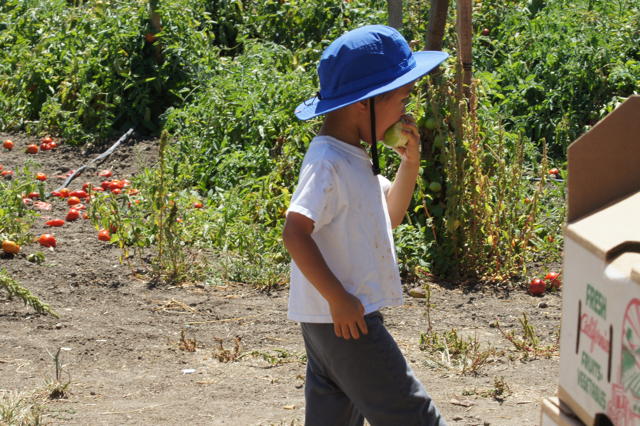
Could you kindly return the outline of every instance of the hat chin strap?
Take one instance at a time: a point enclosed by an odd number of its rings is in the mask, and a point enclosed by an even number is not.
[[[372,167],[374,176],[380,174],[379,162],[378,155],[377,146],[376,129],[375,114],[374,97],[370,98],[371,136],[372,163],[373,163]]]

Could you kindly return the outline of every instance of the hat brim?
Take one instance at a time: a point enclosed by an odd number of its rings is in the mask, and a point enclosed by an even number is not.
[[[391,81],[378,85],[338,98],[320,100],[317,96],[313,97],[302,103],[296,109],[295,114],[297,118],[304,121],[327,113],[362,100],[370,98],[403,86],[412,82],[425,75],[432,70],[449,57],[449,53],[438,51],[422,51],[413,53],[416,63],[416,67],[399,77]]]

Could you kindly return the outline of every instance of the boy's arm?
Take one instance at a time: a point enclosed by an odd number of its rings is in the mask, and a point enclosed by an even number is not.
[[[311,235],[314,228],[314,221],[300,213],[289,212],[283,230],[283,241],[289,253],[302,273],[326,300],[329,304],[334,326],[335,334],[346,339],[352,337],[356,339],[360,337],[358,325],[363,334],[369,333],[364,319],[364,307],[358,298],[346,291],[341,283],[331,271]]]
[[[393,183],[387,194],[386,198],[392,229],[394,229],[402,222],[411,201],[419,171],[420,164],[419,141],[419,133],[413,117],[405,114],[402,118],[405,122],[403,130],[408,137],[408,141],[405,147],[397,148],[393,149],[401,155],[402,161]]]

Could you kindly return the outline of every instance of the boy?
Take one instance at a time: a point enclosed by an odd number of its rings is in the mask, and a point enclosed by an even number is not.
[[[297,188],[292,198],[283,232],[284,243],[292,258],[289,318],[301,323],[308,359],[305,391],[306,405],[306,426],[363,426],[365,416],[372,426],[445,425],[444,421],[420,382],[415,377],[395,342],[384,326],[379,308],[404,304],[392,232],[402,221],[411,200],[420,164],[418,131],[414,119],[405,112],[405,101],[410,95],[416,80],[427,73],[449,56],[442,52],[420,52],[413,54],[405,39],[393,28],[382,26],[367,26],[349,32],[334,41],[323,54],[318,69],[321,89],[317,96],[300,105],[295,115],[303,120],[326,114],[324,122],[305,155]],[[401,119],[408,142],[405,147],[395,149],[403,160],[393,184],[379,174],[376,143],[386,130]],[[373,164],[362,146],[360,140],[372,146]]]

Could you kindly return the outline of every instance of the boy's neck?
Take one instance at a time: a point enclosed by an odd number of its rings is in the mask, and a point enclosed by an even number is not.
[[[357,123],[350,119],[349,111],[343,111],[348,108],[342,108],[342,109],[328,113],[318,133],[319,136],[330,136],[340,141],[356,147],[365,150],[362,144],[361,131]]]

